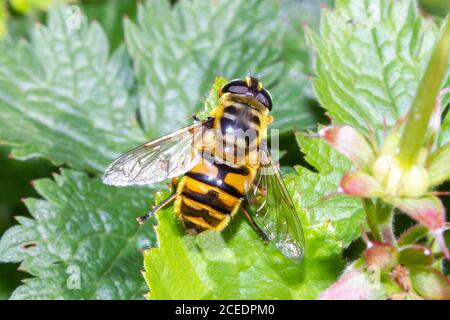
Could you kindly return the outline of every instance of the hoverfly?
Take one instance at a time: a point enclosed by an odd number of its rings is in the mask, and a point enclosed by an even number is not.
[[[219,91],[219,103],[211,112],[207,120],[197,122],[160,138],[146,143],[131,150],[112,162],[104,173],[103,180],[105,184],[120,186],[150,184],[173,178],[173,193],[156,207],[137,220],[142,223],[153,214],[173,201],[176,213],[189,233],[197,234],[207,230],[222,231],[240,209],[258,234],[265,242],[272,241],[284,255],[295,261],[300,261],[304,253],[304,240],[302,227],[294,206],[277,167],[272,161],[267,144],[267,128],[273,119],[269,114],[272,108],[272,99],[270,94],[258,79],[250,75],[243,80],[231,80]]]

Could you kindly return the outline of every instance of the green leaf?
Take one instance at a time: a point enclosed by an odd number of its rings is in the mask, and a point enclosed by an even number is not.
[[[301,130],[312,128],[317,123],[323,120],[327,121],[323,115],[323,109],[317,107],[317,102],[313,92],[312,86],[308,78],[313,72],[312,67],[313,58],[307,45],[304,33],[304,25],[307,25],[315,30],[319,27],[320,7],[324,5],[332,5],[332,0],[305,0],[301,1],[291,0],[285,0],[281,2],[281,12],[286,29],[283,35],[283,44],[282,59],[287,66],[288,70],[284,75],[281,81],[272,91],[276,104],[272,112],[275,120],[273,127],[281,129],[281,133],[289,131],[290,129]],[[300,107],[309,112],[301,113],[297,112]],[[309,117],[310,123],[306,122],[305,117]]]
[[[359,237],[360,233],[360,225],[365,223],[365,214],[360,200],[356,198],[342,195],[332,195],[339,190],[339,183],[344,173],[351,169],[351,165],[350,161],[320,139],[309,138],[306,133],[296,133],[297,141],[302,151],[305,155],[306,161],[315,168],[318,172],[314,172],[309,169],[300,166],[296,168],[300,177],[296,187],[301,196],[301,206],[307,210],[309,218],[313,224],[329,223],[330,227],[343,248],[347,247],[352,241]]]
[[[222,233],[206,232],[196,236],[187,235],[171,208],[157,213],[158,222],[157,231],[159,248],[152,248],[145,253],[145,278],[150,288],[149,299],[313,299],[336,279],[342,270],[341,249],[333,232],[329,231],[329,224],[311,224],[304,212],[300,212],[304,226],[306,245],[306,254],[303,261],[298,265],[282,255],[273,244],[265,245],[240,212]],[[286,180],[288,189],[292,191],[300,177],[291,174]],[[295,204],[299,206],[299,197],[295,196]]]
[[[140,228],[134,218],[147,211],[149,206],[149,189],[113,188],[103,185],[99,179],[89,178],[86,174],[64,169],[61,174],[54,176],[55,181],[48,179],[37,180],[34,185],[37,191],[44,199],[27,199],[26,204],[33,218],[18,217],[19,225],[11,228],[4,234],[0,242],[0,262],[21,262],[20,269],[33,275],[11,295],[13,299],[133,299],[141,297],[144,290],[142,278],[139,272],[142,263],[140,249],[148,247],[154,241],[151,225],[147,224]]]
[[[25,214],[27,211],[21,199],[27,196],[35,196],[36,193],[30,184],[30,180],[39,178],[49,176],[51,172],[51,168],[48,162],[42,160],[25,162],[8,159],[8,149],[0,145],[0,238],[4,231],[14,224],[13,215]],[[20,280],[26,275],[17,271],[17,264],[0,264],[0,300],[8,299],[14,289],[20,284]]]
[[[302,73],[301,68],[297,65],[289,68],[283,78],[279,80],[276,86],[269,88],[270,92],[273,97],[274,105],[271,115],[273,116],[274,121],[269,128],[279,130],[279,133],[286,133],[293,130],[303,130],[315,127],[320,118],[321,114],[315,104],[315,100],[311,100],[312,91],[311,86],[306,76]]]
[[[382,138],[384,121],[390,128],[400,116],[404,116],[410,107],[420,80],[435,43],[437,28],[433,22],[425,19],[417,13],[413,1],[365,0],[338,0],[334,11],[323,8],[320,37],[313,31],[307,30],[308,39],[316,55],[315,71],[316,75],[313,81],[314,90],[322,106],[326,108],[335,123],[344,123],[366,131],[367,123],[373,128],[378,138]]]
[[[319,29],[320,21],[320,8],[323,6],[333,6],[333,0],[304,0],[300,1],[294,0],[285,0],[281,2],[283,19],[287,22],[287,31],[284,35],[283,44],[283,60],[290,64],[297,65],[295,64],[301,63],[302,69],[310,75],[312,71],[312,56],[306,41],[304,30],[304,24],[315,30]]]
[[[101,28],[95,23],[88,25],[84,23],[80,29],[67,29],[63,10],[53,10],[49,12],[48,27],[38,26],[34,28],[31,43],[15,43],[8,41],[0,42],[0,123],[0,141],[13,146],[13,156],[20,159],[42,156],[50,160],[57,165],[66,163],[75,168],[92,171],[102,171],[110,161],[120,153],[141,142],[145,139],[137,124],[135,99],[129,96],[128,91],[132,84],[132,73],[129,60],[124,50],[120,49],[110,58],[107,41]]]
[[[279,86],[279,92],[283,91],[285,81],[280,81],[282,75],[291,79],[289,93],[297,89],[298,95],[288,94],[288,99],[284,99],[278,93],[274,95],[274,110],[288,107],[289,113],[280,111],[279,117],[287,119],[295,114],[294,120],[288,125],[311,125],[314,119],[302,103],[303,87],[297,76],[291,78],[281,60],[282,52],[282,33],[285,28],[280,17],[280,6],[276,1],[240,0],[198,1],[200,0],[178,2],[172,7],[167,0],[149,1],[138,9],[137,23],[125,20],[125,36],[129,52],[133,59],[140,90],[139,94],[141,118],[146,131],[152,136],[161,135],[186,124],[192,114],[201,108],[201,98],[207,94],[209,86],[216,76],[222,76],[228,79],[243,78],[250,68],[255,74],[261,74],[263,83],[274,93]],[[280,119],[280,127],[286,123]]]

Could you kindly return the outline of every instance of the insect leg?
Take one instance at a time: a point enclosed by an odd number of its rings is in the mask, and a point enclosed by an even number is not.
[[[270,240],[269,238],[262,229],[260,229],[248,211],[244,204],[242,204],[241,208],[244,213],[246,217],[250,223],[255,229],[258,234],[264,242],[268,243]]]
[[[194,113],[195,114],[192,114],[191,118],[192,120],[197,122],[201,121],[199,117]]]
[[[176,198],[177,194],[178,193],[174,192],[169,197],[164,200],[157,206],[151,210],[151,211],[144,215],[138,218],[137,217],[137,221],[140,223],[138,224],[143,224],[147,219],[158,211],[163,208],[172,201]]]

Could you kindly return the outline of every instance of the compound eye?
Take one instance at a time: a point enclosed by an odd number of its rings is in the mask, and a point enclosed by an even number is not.
[[[244,81],[240,80],[232,80],[223,87],[222,92],[222,93],[231,92],[229,93],[240,94],[247,94],[249,91],[249,89],[247,85]]]
[[[266,89],[262,89],[257,95],[256,97],[258,101],[268,108],[270,111],[272,108],[272,99],[270,94]]]
[[[258,101],[270,110],[272,109],[272,99],[270,93],[264,88],[259,92],[252,88],[248,86],[247,82],[239,79],[231,81],[224,86],[221,91],[221,94],[229,92],[235,94],[245,95],[249,94],[254,96]]]

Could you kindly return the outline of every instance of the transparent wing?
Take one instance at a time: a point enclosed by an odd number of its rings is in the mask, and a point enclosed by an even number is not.
[[[139,146],[122,155],[111,163],[105,171],[102,179],[105,184],[120,186],[135,185],[144,185],[162,181],[168,178],[172,178],[183,174],[191,169],[199,161],[200,156],[195,147],[199,143],[201,143],[203,135],[211,128],[213,119],[210,119],[184,128],[162,137]]]
[[[286,256],[297,262],[301,260],[304,254],[304,238],[302,226],[291,198],[278,169],[272,161],[270,154],[267,148],[266,144],[262,144],[260,154],[260,167],[253,184],[248,187],[246,192],[247,196],[248,208],[258,226],[264,231],[270,240],[274,242],[278,249]]]

